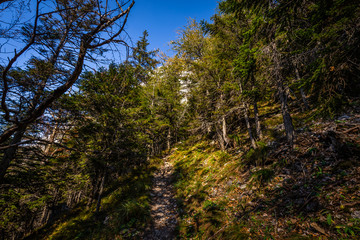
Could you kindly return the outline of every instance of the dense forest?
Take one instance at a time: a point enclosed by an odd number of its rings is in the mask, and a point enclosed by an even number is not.
[[[360,2],[356,0],[221,0],[210,22],[190,19],[171,43],[175,56],[166,56],[157,50],[150,50],[147,30],[133,45],[125,40],[129,14],[136,6],[135,1],[55,0],[0,0],[0,49],[16,49],[10,54],[1,53],[0,72],[1,117],[0,122],[0,239],[357,239],[360,233]],[[154,201],[154,186],[169,185],[174,198],[171,233],[163,229],[151,234],[155,221],[151,210]],[[121,61],[110,57],[117,49],[126,49],[127,57]],[[23,16],[30,16],[31,21],[22,22]],[[93,67],[101,62],[103,67]]]

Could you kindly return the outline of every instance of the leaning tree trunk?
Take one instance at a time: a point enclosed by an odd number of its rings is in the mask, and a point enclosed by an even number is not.
[[[287,139],[288,142],[292,145],[293,145],[294,137],[294,129],[291,116],[289,110],[287,102],[287,96],[286,89],[282,81],[280,79],[278,82],[278,92],[281,105],[281,111],[282,113],[284,126]]]
[[[16,131],[12,140],[9,146],[5,151],[2,159],[0,163],[0,183],[1,185],[4,181],[4,178],[8,168],[9,168],[11,161],[15,158],[18,147],[24,135],[26,128],[26,126],[24,126]]]
[[[45,204],[40,220],[40,224],[43,225],[47,223],[48,222],[49,214],[49,209],[47,205],[48,204]]]
[[[98,214],[101,207],[101,201],[104,188],[104,185],[106,176],[106,172],[104,172],[102,176],[101,183],[99,189],[98,197],[97,201],[96,210],[96,214]]]

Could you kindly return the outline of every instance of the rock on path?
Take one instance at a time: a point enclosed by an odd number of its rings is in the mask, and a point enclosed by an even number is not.
[[[173,166],[165,160],[164,164],[154,175],[153,184],[153,188],[151,194],[151,209],[152,225],[146,232],[144,238],[146,240],[168,240],[175,239],[175,232],[177,224],[177,209],[176,200],[175,200],[172,186],[172,182]]]

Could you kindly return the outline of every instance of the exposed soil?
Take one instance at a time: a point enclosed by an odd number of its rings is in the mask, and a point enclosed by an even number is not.
[[[144,238],[146,240],[168,240],[175,239],[175,234],[177,223],[177,217],[178,217],[176,201],[174,195],[172,184],[173,172],[173,166],[164,157],[164,163],[159,170],[155,172],[153,182],[153,188],[151,194],[151,210],[152,224],[150,228],[146,232]]]

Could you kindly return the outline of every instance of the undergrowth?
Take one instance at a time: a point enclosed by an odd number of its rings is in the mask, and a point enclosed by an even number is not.
[[[62,216],[56,223],[39,229],[24,239],[52,239],[56,240],[61,239],[137,239],[142,237],[145,227],[150,223],[150,200],[149,195],[152,182],[152,175],[159,163],[160,159],[153,159],[150,164],[145,164],[134,169],[130,173],[119,178],[115,186],[110,186],[102,200],[101,208],[98,214],[95,214],[95,204],[87,208],[84,202],[80,203],[78,206]]]
[[[358,208],[360,204],[359,185],[359,165],[355,161],[359,152],[359,147],[349,144],[342,146],[339,139],[339,148],[346,148],[347,154],[337,150],[337,155],[327,152],[328,145],[326,133],[318,135],[308,130],[300,133],[293,149],[280,142],[275,145],[267,144],[260,142],[257,149],[241,149],[225,151],[219,151],[210,141],[186,142],[177,146],[169,158],[173,163],[175,171],[175,186],[180,215],[178,239],[355,239],[360,233],[360,212]]]

